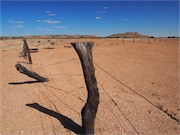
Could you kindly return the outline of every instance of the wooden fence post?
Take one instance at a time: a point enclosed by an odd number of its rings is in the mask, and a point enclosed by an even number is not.
[[[124,36],[123,39],[123,44],[125,44],[124,40]]]
[[[159,38],[160,43],[161,42],[161,38]]]
[[[32,61],[29,49],[26,39],[27,38],[23,38],[24,43],[23,48],[23,56],[26,57],[28,56],[29,63],[32,64]]]
[[[18,63],[18,64],[15,65],[16,68],[19,72],[28,76],[35,79],[40,82],[44,82],[48,81],[48,79],[41,76],[34,72],[27,70],[25,67]]]
[[[83,107],[81,111],[82,119],[82,124],[83,134],[94,134],[94,127],[95,119],[98,107],[99,101],[99,94],[96,80],[94,71],[95,71],[93,64],[92,52],[93,42],[79,42],[75,43],[71,43],[72,47],[73,46],[77,53],[80,59],[83,70],[86,86],[87,86],[88,96],[85,106]]]

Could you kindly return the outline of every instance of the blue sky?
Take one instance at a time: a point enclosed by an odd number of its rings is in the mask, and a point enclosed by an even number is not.
[[[107,36],[112,34],[128,32],[136,32],[147,35],[159,37],[174,36],[179,36],[179,1],[42,1],[25,1],[1,1],[1,29],[0,34],[3,36],[16,36],[39,35],[59,35],[63,34],[72,35],[86,35]]]

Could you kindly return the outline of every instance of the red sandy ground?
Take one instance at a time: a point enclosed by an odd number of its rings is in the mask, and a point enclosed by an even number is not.
[[[23,42],[22,39],[9,39],[0,41],[1,65],[1,89],[0,93],[1,97],[0,101],[1,111],[0,134],[5,135],[16,135],[20,134],[29,135],[54,135],[73,134],[78,133],[78,129],[81,125],[81,110],[86,101],[87,93],[81,66],[78,56],[74,49],[64,46],[70,46],[70,42],[89,41],[94,42],[93,53],[93,57],[96,77],[98,84],[100,96],[100,102],[95,123],[95,132],[97,135],[122,134],[136,134],[157,135],[164,134],[171,135],[180,134],[180,127],[178,121],[180,119],[179,92],[179,41],[176,39],[166,39],[160,40],[156,39],[156,41],[151,40],[149,44],[146,38],[142,41],[136,39],[134,44],[131,39],[126,39],[124,45],[121,39],[50,39],[50,42],[46,39],[27,39],[30,48],[39,48],[38,53],[31,53],[33,64],[28,64],[26,59],[19,57],[18,53],[22,51]],[[35,80],[20,73],[15,69],[15,64],[19,62],[28,69],[37,73],[45,77],[49,78],[50,82],[40,83],[34,82]],[[44,47],[54,47],[54,49],[44,49]],[[56,43],[53,45],[49,44],[52,42]]]

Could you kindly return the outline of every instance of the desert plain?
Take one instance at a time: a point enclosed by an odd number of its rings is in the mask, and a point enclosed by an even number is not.
[[[152,135],[160,135],[164,134],[171,135],[176,135],[180,134],[180,118],[179,63],[179,39],[164,38],[162,39],[139,39],[124,39],[124,44],[122,38],[81,38],[75,39],[47,38],[27,38],[27,42],[30,48],[38,48],[38,52],[32,53],[31,54],[33,64],[29,64],[27,59],[20,57],[23,47],[23,39],[8,39],[0,40],[0,50],[1,60],[0,69],[1,73],[0,106],[1,106],[0,113],[0,135],[17,135],[21,134],[28,135],[64,135],[79,134],[79,128],[81,128],[81,110],[85,103],[87,98],[87,91],[80,61],[78,56],[71,44],[73,42],[93,42],[94,46],[92,52],[96,78],[97,80],[100,96],[100,101],[95,122],[95,134],[100,135],[133,135],[137,134]],[[37,82],[36,80],[25,75],[16,70],[15,65],[19,63],[28,69],[35,72],[44,77],[48,78],[49,82]]]

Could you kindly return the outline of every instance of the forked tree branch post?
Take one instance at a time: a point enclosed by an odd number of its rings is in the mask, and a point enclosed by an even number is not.
[[[72,47],[73,46],[77,53],[80,59],[83,70],[85,81],[87,88],[88,94],[87,101],[85,105],[82,109],[81,112],[82,118],[82,122],[83,134],[94,134],[94,127],[95,119],[98,107],[99,101],[99,91],[97,86],[97,82],[95,76],[95,70],[93,64],[92,52],[93,42],[79,42],[75,43],[71,43]]]
[[[26,39],[27,38],[23,38],[24,43],[23,48],[23,55],[24,57],[28,57],[29,63],[32,64],[32,61],[29,49]]]

